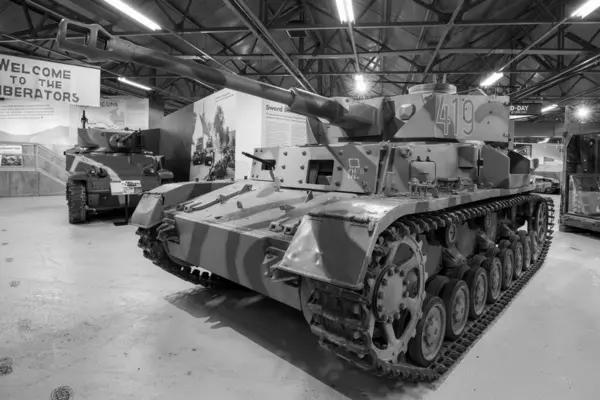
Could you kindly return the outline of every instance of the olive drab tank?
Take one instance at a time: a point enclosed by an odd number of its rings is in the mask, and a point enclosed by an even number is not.
[[[146,130],[111,130],[91,128],[87,127],[87,119],[83,110],[81,121],[83,127],[78,129],[78,144],[65,152],[67,176],[66,195],[68,206],[69,222],[73,224],[85,222],[90,212],[104,211],[136,206],[141,198],[141,192],[153,189],[173,179],[173,173],[164,169],[164,157],[156,155],[147,149],[152,148],[156,151],[160,131],[156,129]],[[128,196],[122,195],[124,185],[133,185],[129,192],[140,192]]]
[[[99,61],[108,59],[136,63],[282,103],[291,111],[308,117],[309,144],[301,146],[257,148],[252,154],[243,153],[253,160],[249,178],[198,197],[188,190],[168,185],[145,194],[131,221],[138,226],[139,244],[145,256],[167,271],[189,282],[207,285],[232,281],[300,310],[322,346],[357,367],[379,376],[410,381],[434,381],[447,372],[468,350],[544,262],[551,243],[554,207],[552,200],[532,193],[536,186],[530,184],[531,164],[526,158],[509,149],[509,98],[459,95],[451,84],[430,84],[414,87],[405,95],[357,100],[349,98],[328,98],[299,89],[286,90],[141,47],[109,35],[100,26],[61,21],[58,43],[61,48]],[[68,41],[66,33],[70,24],[89,35],[85,46]]]

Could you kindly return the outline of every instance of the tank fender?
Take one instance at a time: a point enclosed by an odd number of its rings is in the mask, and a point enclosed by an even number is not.
[[[161,181],[170,180],[174,179],[174,175],[171,171],[167,170],[159,170],[158,173],[158,175]]]
[[[144,193],[131,218],[130,223],[132,225],[148,229],[161,223],[163,218],[163,213],[165,209],[176,206],[178,203],[183,202],[228,185],[232,183],[231,181],[224,181],[220,182],[185,182],[165,184]]]
[[[430,197],[421,199],[381,198],[376,197],[348,199],[315,207],[312,212],[304,216],[281,261],[273,269],[353,289],[361,289],[373,249],[380,234],[394,222],[403,216],[440,210],[454,207],[463,204],[487,199],[491,197],[501,197],[532,190],[535,185],[530,185],[522,188],[508,189],[496,189],[465,193],[453,196],[434,198]]]
[[[378,236],[391,222],[387,222],[398,203],[394,204],[381,199],[349,199],[317,207],[303,218],[280,263],[274,268],[305,277],[353,289],[361,289],[370,257]]]
[[[87,181],[88,177],[85,171],[66,171],[68,179],[68,180],[73,181]]]

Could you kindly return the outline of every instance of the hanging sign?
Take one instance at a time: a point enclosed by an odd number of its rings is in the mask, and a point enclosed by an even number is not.
[[[100,107],[100,69],[38,60],[14,56],[0,55],[0,96],[7,99],[28,100],[38,100],[48,102],[55,102],[94,107]]]
[[[510,115],[533,115],[537,116],[542,114],[542,103],[515,103],[510,105]]]

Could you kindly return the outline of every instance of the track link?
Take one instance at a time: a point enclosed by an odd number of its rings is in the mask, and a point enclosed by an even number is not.
[[[164,247],[163,243],[157,238],[157,233],[156,228],[148,229],[139,228],[136,233],[139,236],[138,245],[143,251],[144,257],[150,260],[156,265],[167,272],[183,280],[191,283],[195,285],[200,285],[217,289],[230,289],[239,287],[237,284],[212,273],[201,271],[197,268],[183,265],[170,258]]]
[[[554,204],[552,199],[530,194],[505,199],[493,200],[472,205],[467,205],[444,211],[405,216],[395,223],[388,229],[407,229],[411,233],[422,235],[444,226],[448,222],[462,223],[495,212],[515,206],[527,204],[536,204],[541,201],[547,204],[548,227],[546,233],[546,239],[542,248],[537,249],[537,258],[531,266],[503,292],[495,303],[486,306],[482,315],[477,320],[469,320],[463,333],[456,341],[445,341],[436,360],[427,368],[421,367],[404,362],[393,364],[380,360],[371,346],[371,338],[368,332],[367,312],[370,301],[367,289],[359,292],[316,281],[311,282],[315,288],[309,302],[309,308],[313,315],[310,325],[313,333],[318,336],[320,345],[356,367],[381,377],[414,382],[433,382],[443,377],[465,356],[467,352],[506,308],[542,266],[551,245],[554,223]],[[496,248],[503,241],[499,238],[496,243]],[[381,251],[376,245],[374,252]],[[528,229],[533,230],[529,223]]]
[[[68,181],[66,187],[66,195],[67,199],[69,223],[74,224],[80,224],[86,222],[86,214],[87,196],[85,184],[77,181]]]

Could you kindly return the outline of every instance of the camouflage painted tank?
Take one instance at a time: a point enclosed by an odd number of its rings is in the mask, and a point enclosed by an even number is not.
[[[142,192],[155,188],[173,179],[173,174],[163,168],[164,158],[144,149],[145,145],[144,141],[150,142],[150,137],[155,138],[154,142],[158,143],[159,130],[133,131],[123,130],[123,131],[86,128],[85,111],[82,118],[83,128],[78,129],[78,144],[71,149],[65,151],[68,178],[66,189],[69,217],[69,222],[73,224],[85,222],[89,213],[136,206],[141,198]],[[113,191],[115,184],[125,185],[132,184],[139,187],[131,190],[141,192],[129,196],[129,203],[119,188]]]
[[[99,33],[107,39],[106,51],[76,45],[64,40],[68,22],[62,21],[58,42],[63,48],[95,60],[110,59],[141,64],[283,103],[292,111],[309,117],[310,145],[294,147],[259,148],[247,156],[254,160],[249,180],[240,181],[195,198],[190,186],[167,185],[145,194],[133,216],[144,255],[165,270],[192,283],[209,284],[211,275],[242,285],[301,311],[321,345],[356,367],[380,376],[415,381],[435,381],[459,360],[541,266],[551,244],[554,208],[552,200],[532,193],[536,186],[530,184],[531,166],[529,160],[508,149],[509,133],[508,97],[460,96],[452,85],[425,85],[413,87],[408,95],[357,100],[346,98],[330,99],[298,89],[286,90],[152,51],[110,36],[97,25],[80,25],[95,39]]]

